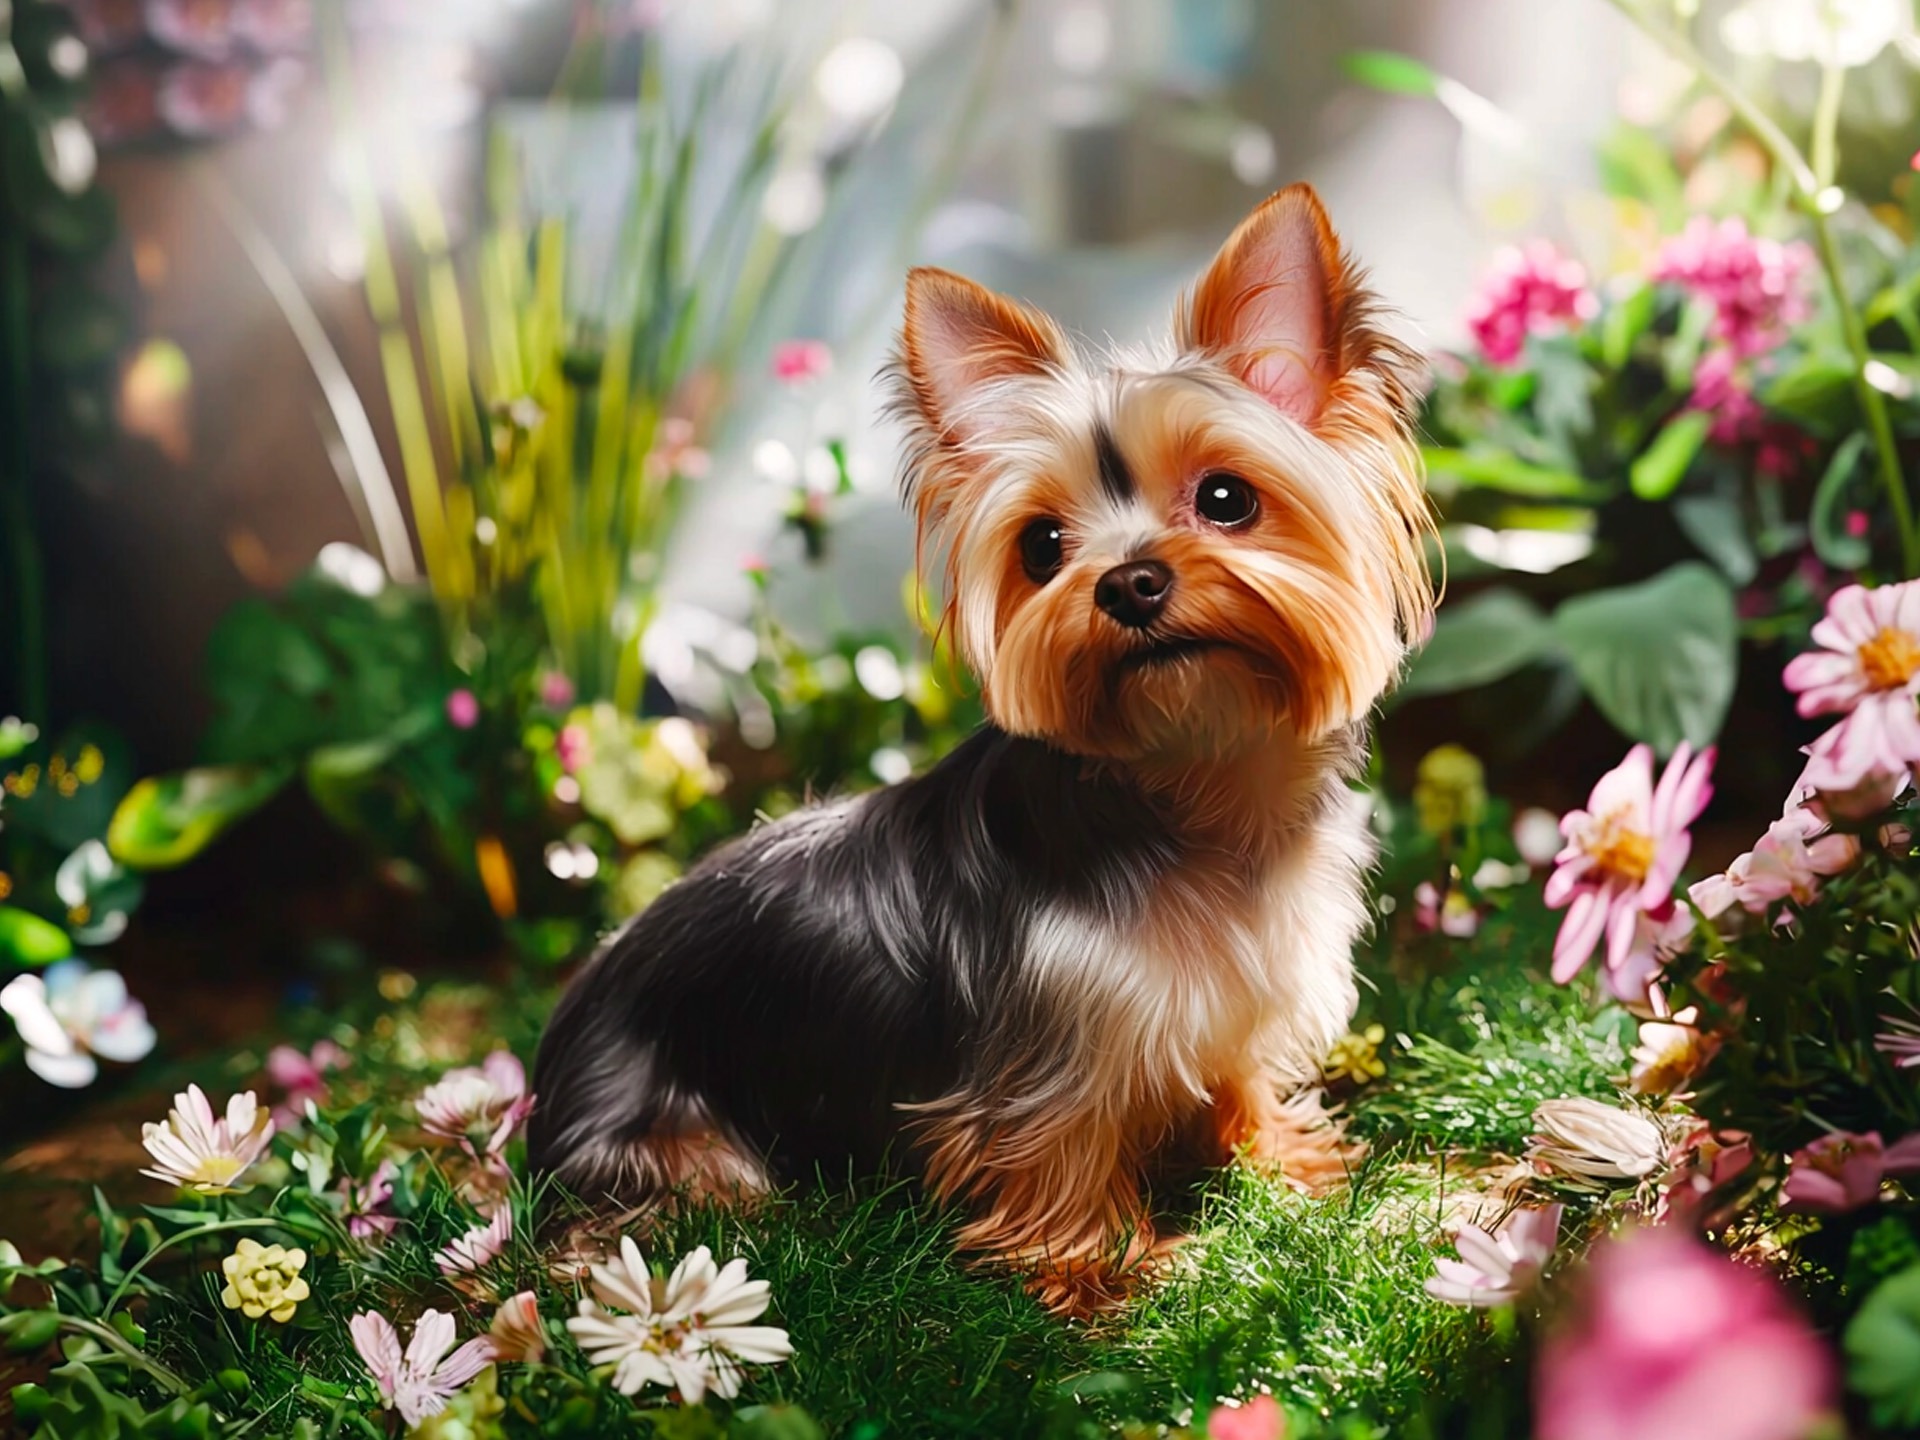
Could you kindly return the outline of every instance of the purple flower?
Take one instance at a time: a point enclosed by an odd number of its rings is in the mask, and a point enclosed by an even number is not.
[[[390,1235],[400,1222],[389,1208],[394,1192],[393,1181],[398,1172],[392,1160],[383,1160],[366,1181],[358,1183],[345,1176],[339,1186],[349,1233],[355,1239],[364,1240]]]

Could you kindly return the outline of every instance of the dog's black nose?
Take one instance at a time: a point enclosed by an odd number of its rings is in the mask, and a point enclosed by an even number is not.
[[[1164,609],[1173,584],[1173,573],[1169,566],[1157,560],[1140,560],[1116,566],[1104,573],[1096,582],[1095,600],[1098,607],[1119,623],[1130,628],[1144,628],[1154,621]]]

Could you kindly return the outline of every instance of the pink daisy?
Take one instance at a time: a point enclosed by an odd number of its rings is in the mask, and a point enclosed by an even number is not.
[[[1826,616],[1812,628],[1812,638],[1820,648],[1796,657],[1784,670],[1784,683],[1797,694],[1800,715],[1840,714],[1845,717],[1811,746],[1804,781],[1820,791],[1849,792],[1876,775],[1899,775],[1920,761],[1920,715],[1914,700],[1920,689],[1920,582],[1912,581],[1870,589],[1856,585],[1840,589],[1830,600]]]

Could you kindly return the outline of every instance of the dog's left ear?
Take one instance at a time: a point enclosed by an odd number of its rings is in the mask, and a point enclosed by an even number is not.
[[[1176,316],[1176,334],[1182,348],[1206,352],[1282,412],[1308,426],[1319,420],[1334,384],[1348,368],[1342,333],[1355,285],[1320,199],[1308,184],[1294,184],[1265,200],[1231,235]]]

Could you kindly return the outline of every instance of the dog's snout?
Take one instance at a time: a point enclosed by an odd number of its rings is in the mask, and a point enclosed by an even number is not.
[[[1143,628],[1152,623],[1164,609],[1173,585],[1173,572],[1169,566],[1157,560],[1139,560],[1113,567],[1100,576],[1095,587],[1095,602],[1098,607],[1117,622],[1130,628]]]

